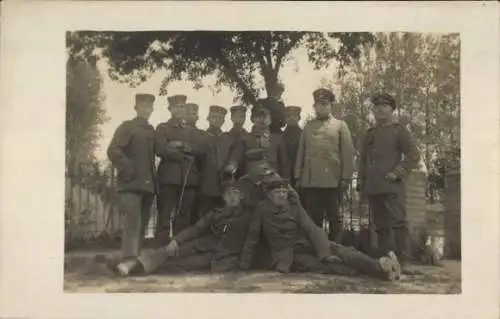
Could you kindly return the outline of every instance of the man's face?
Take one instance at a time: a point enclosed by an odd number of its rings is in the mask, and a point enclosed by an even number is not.
[[[153,104],[149,103],[138,103],[140,104],[136,104],[135,108],[138,116],[147,120],[149,119],[153,111],[154,111]]]
[[[298,114],[292,113],[287,113],[285,118],[286,124],[291,126],[293,125],[297,125],[300,120],[300,116]]]
[[[237,189],[231,188],[224,193],[223,198],[226,206],[231,207],[238,207],[243,197],[241,192]]]
[[[288,194],[289,190],[284,188],[279,188],[271,190],[270,195],[270,199],[272,203],[278,206],[283,206],[287,204],[288,202]]]
[[[231,120],[233,124],[233,126],[238,127],[242,127],[244,124],[246,118],[246,114],[242,112],[235,112],[231,114]]]
[[[332,104],[326,101],[321,101],[314,104],[314,109],[318,118],[325,118],[329,116],[332,110]]]
[[[210,126],[218,128],[220,128],[223,124],[225,120],[225,115],[224,115],[220,113],[210,113],[208,117],[207,116],[207,121],[208,121]]]
[[[373,108],[373,113],[375,118],[377,122],[381,122],[385,121],[391,117],[393,112],[393,108],[389,105],[385,104],[381,104],[379,105],[374,105]]]
[[[262,128],[267,127],[271,124],[271,119],[270,115],[266,113],[267,114],[259,114],[254,116],[252,121],[254,124],[255,125]]]
[[[199,118],[198,113],[196,109],[189,109],[187,110],[186,111],[186,121],[188,124],[192,124],[195,125]]]
[[[171,106],[170,109],[170,111],[172,115],[172,117],[180,119],[185,119],[186,117],[186,113],[184,108],[180,106]]]

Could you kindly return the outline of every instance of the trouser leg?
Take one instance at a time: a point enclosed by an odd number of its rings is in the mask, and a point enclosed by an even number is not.
[[[155,237],[159,245],[164,245],[168,243],[170,232],[170,221],[172,212],[176,209],[179,194],[180,186],[172,185],[160,185],[159,190],[159,206]]]
[[[331,274],[347,276],[353,276],[357,274],[357,271],[343,263],[339,262],[322,262],[315,256],[311,254],[296,253],[294,256],[294,261],[292,265],[292,271],[297,272],[310,272],[326,274]]]
[[[339,216],[340,188],[329,188],[323,190],[323,200],[325,204],[326,215],[329,223],[329,239],[333,240],[339,235],[342,230],[342,221]]]
[[[185,229],[186,229],[191,225],[192,211],[193,204],[197,193],[197,189],[193,187],[185,187],[183,195],[182,202],[178,210],[176,211],[177,215],[175,216],[173,225],[174,235],[178,234]],[[180,197],[177,197],[176,200],[176,206],[177,204]],[[181,191],[179,186],[179,196]]]
[[[121,211],[124,217],[123,219],[122,234],[122,258],[125,259],[136,257],[140,254],[141,238],[140,239],[141,231],[141,210],[142,194],[134,192],[123,192],[119,194],[120,200]]]
[[[374,195],[369,197],[370,204],[372,208],[373,218],[374,221],[378,239],[380,253],[383,255],[387,255],[388,252],[395,250],[395,244],[394,233],[393,233],[390,215],[392,213],[388,210],[387,201],[387,195]]]
[[[314,188],[303,188],[303,195],[305,204],[304,208],[311,217],[311,218],[318,227],[322,228],[323,224],[324,211],[324,207],[321,195],[320,189]]]
[[[411,260],[411,256],[410,237],[407,220],[406,209],[404,202],[404,197],[400,194],[389,194],[386,199],[386,206],[390,216],[391,224],[392,231],[394,235],[395,245],[395,251],[401,263],[406,263]]]
[[[338,244],[334,242],[331,242],[332,253],[340,258],[344,264],[360,273],[368,275],[374,277],[379,277],[383,272],[378,261],[352,247],[346,247]]]

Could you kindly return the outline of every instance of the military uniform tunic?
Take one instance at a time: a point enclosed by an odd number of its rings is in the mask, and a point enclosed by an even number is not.
[[[157,190],[155,167],[154,128],[144,119],[138,117],[124,122],[115,131],[107,151],[108,158],[117,169],[117,178],[120,208],[124,215],[122,243],[122,254],[123,258],[133,257],[139,254],[146,227],[149,221],[154,194]]]
[[[252,168],[258,165],[263,161],[268,162],[283,178],[290,178],[290,165],[286,148],[281,135],[277,134],[272,134],[268,131],[260,132],[254,130],[243,137],[243,139],[237,142],[230,156],[229,161],[230,163],[234,163],[239,169],[243,169],[245,173],[249,172]]]

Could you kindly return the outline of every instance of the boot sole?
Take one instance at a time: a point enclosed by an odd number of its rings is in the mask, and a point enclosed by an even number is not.
[[[392,260],[393,265],[393,269],[395,273],[395,279],[399,280],[400,278],[401,280],[401,267],[399,263],[399,261],[395,253],[391,251],[391,252],[388,253],[388,257]]]

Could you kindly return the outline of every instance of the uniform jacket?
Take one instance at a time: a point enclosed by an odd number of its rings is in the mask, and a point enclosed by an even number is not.
[[[415,142],[406,128],[400,124],[393,121],[383,125],[379,125],[372,128],[367,131],[363,142],[360,157],[359,171],[361,187],[366,195],[371,195],[393,193],[398,193],[404,189],[404,180],[406,176],[419,163],[419,154]],[[398,177],[398,181],[394,182],[389,181],[384,177],[390,172],[394,173]]]
[[[239,169],[243,169],[246,173],[256,164],[263,161],[267,161],[283,178],[290,178],[290,165],[285,144],[281,135],[267,132],[258,132],[254,130],[245,136],[238,142],[234,146],[229,158],[229,162],[235,164]]]
[[[294,177],[294,171],[296,161],[298,148],[302,130],[299,126],[287,126],[283,133],[283,139],[285,143],[287,150],[288,157],[290,162],[291,171],[290,173],[290,177]]]
[[[154,193],[157,189],[155,171],[155,145],[154,141],[155,135],[155,129],[144,119],[137,117],[137,118],[123,122],[117,129],[114,134],[107,150],[108,157],[117,170],[118,191],[142,191]]]
[[[197,163],[203,155],[204,150],[202,145],[203,140],[199,132],[196,128],[186,125],[182,122],[176,119],[170,119],[169,121],[159,124],[156,130],[155,146],[157,154],[161,159],[158,169],[158,180],[160,185],[183,185],[184,175],[188,173],[186,186],[198,186],[200,177],[199,172],[199,167]],[[172,147],[171,142],[180,142],[184,145],[190,147],[190,152],[185,152],[176,147]],[[189,167],[189,173],[186,172]]]
[[[200,252],[212,252],[211,271],[225,271],[235,269],[238,265],[245,240],[247,236],[251,214],[249,211],[239,208],[228,208],[226,207],[213,210],[205,216],[200,219],[196,224],[183,231],[175,237],[180,246],[190,243],[195,251]]]
[[[210,196],[222,196],[221,179],[221,173],[227,160],[228,153],[224,144],[229,143],[229,139],[225,138],[223,132],[219,129],[209,128],[205,133],[205,139],[204,144],[205,150],[202,165],[202,175],[201,182],[203,194]]]
[[[265,238],[270,246],[272,263],[273,269],[282,272],[289,272],[294,260],[295,249],[304,248],[312,247],[317,258],[322,260],[331,255],[330,244],[326,235],[319,227],[315,225],[303,208],[299,204],[291,203],[284,207],[277,207],[268,200],[264,200],[259,203],[255,212],[252,217],[247,238],[242,252],[240,268],[246,268],[251,263],[255,252],[255,247],[258,242],[261,232],[263,232]]]
[[[295,166],[295,179],[299,180],[301,188],[335,188],[339,186],[340,179],[351,179],[354,169],[354,156],[355,152],[350,131],[345,122],[332,117],[326,120],[320,120],[316,119],[306,124],[300,139]]]

